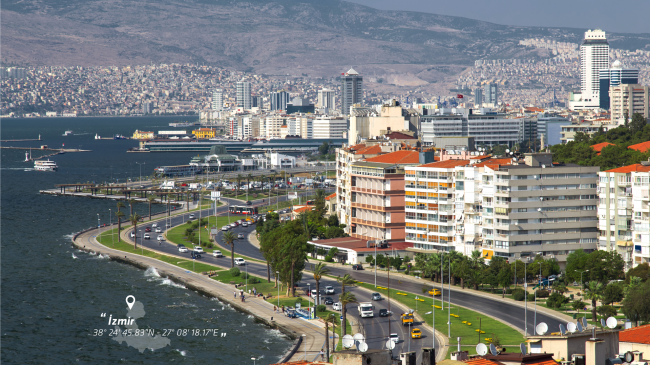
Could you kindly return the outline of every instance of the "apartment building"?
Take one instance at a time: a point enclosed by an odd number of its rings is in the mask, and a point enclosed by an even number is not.
[[[650,87],[636,84],[623,84],[610,87],[610,108],[612,121],[620,125],[624,125],[626,116],[631,119],[633,114],[637,113],[642,115],[647,121],[650,116]]]
[[[264,128],[265,132],[265,137],[270,139],[273,138],[281,138],[281,127],[285,124],[286,116],[278,115],[270,115],[264,118],[265,122]]]
[[[210,128],[198,128],[200,129],[192,130],[192,134],[195,135],[197,139],[207,139],[214,138],[216,135],[216,129]]]
[[[360,107],[353,107],[350,116],[350,128],[348,139],[350,145],[358,143],[363,139],[372,138],[383,135],[382,131],[390,130],[394,131],[407,130],[417,130],[420,117],[418,112],[413,109],[403,109],[396,100],[392,100],[390,103],[382,105],[380,109]]]
[[[634,216],[633,217],[633,267],[643,263],[650,263],[650,188],[649,184],[650,178],[650,168],[649,164],[643,163],[642,171],[632,171],[632,200]]]
[[[562,264],[568,254],[580,248],[589,251],[597,249],[597,193],[598,167],[553,164],[551,153],[525,154],[523,159],[499,159],[449,160],[405,169],[406,221],[406,241],[414,243],[414,250],[437,251],[458,251],[467,254],[474,250],[480,250],[484,258],[489,259],[496,255],[512,260],[541,254],[549,258],[554,257]]]
[[[348,129],[348,122],[347,118],[339,117],[325,117],[317,117],[313,122],[313,138],[317,139],[338,138],[343,138],[347,135]]]

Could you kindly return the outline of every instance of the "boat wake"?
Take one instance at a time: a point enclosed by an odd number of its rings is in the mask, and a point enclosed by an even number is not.
[[[74,255],[76,254],[72,253],[72,258],[74,259],[78,259],[78,257]]]

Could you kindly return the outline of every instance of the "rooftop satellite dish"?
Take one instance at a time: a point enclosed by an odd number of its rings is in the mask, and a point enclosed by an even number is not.
[[[582,332],[584,329],[580,320],[578,320],[577,324],[577,328],[579,332]]]
[[[536,333],[541,336],[546,334],[548,330],[548,326],[546,323],[542,322],[536,326]]]
[[[629,351],[624,354],[624,359],[626,363],[632,363],[634,360],[634,353],[633,353],[630,351]],[[612,318],[611,316],[610,318]]]
[[[560,324],[559,327],[560,331],[562,336],[565,336],[566,334],[566,329],[563,324]]]
[[[505,152],[508,153],[511,151],[508,149],[506,149]]]
[[[612,329],[616,328],[617,324],[617,321],[615,317],[610,317],[606,319],[606,324],[608,328]]]
[[[583,317],[581,318],[582,322],[582,326],[586,329],[587,329],[588,325],[586,318],[587,317]]]
[[[386,347],[390,350],[394,349],[395,347],[395,342],[394,344],[393,340],[389,339],[386,344]]]
[[[527,353],[527,348],[525,343],[521,343],[520,346],[520,350],[522,355],[526,355]]]
[[[569,322],[566,327],[568,332],[572,333],[576,332],[577,328],[576,324],[575,323]]]
[[[360,333],[356,333],[353,337],[354,340],[356,341],[363,342],[365,341],[365,337]]]
[[[342,341],[342,346],[345,348],[351,348],[354,344],[354,340],[352,336],[350,335],[344,335]]]
[[[476,351],[478,355],[482,356],[486,355],[488,351],[487,346],[483,343],[479,343],[476,347]]]
[[[600,319],[601,327],[603,328],[607,326],[604,318],[602,318]]]
[[[542,168],[546,168],[546,165],[544,164],[542,164]]]
[[[498,354],[498,352],[495,345],[492,343],[491,342],[489,346],[490,352],[493,356],[497,356]]]
[[[360,352],[366,352],[368,350],[368,346],[367,343],[364,342],[359,344],[358,348]]]
[[[539,213],[540,212],[543,210],[540,208],[537,209]]]

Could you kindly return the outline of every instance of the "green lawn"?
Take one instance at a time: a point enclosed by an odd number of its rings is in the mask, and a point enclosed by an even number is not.
[[[265,206],[259,207],[259,213],[265,213],[267,212],[290,207],[294,205],[298,205],[299,200],[295,199],[288,201],[280,201],[279,203],[275,203],[275,194],[271,199],[272,204]],[[300,203],[305,204],[307,200],[312,200],[316,196],[312,195],[310,196],[300,198]],[[284,194],[279,195],[283,196]]]
[[[462,337],[465,344],[469,343],[488,342],[485,338],[492,338],[497,334],[501,345],[517,345],[524,341],[524,336],[516,330],[505,324],[476,312],[452,304],[451,311],[451,315],[458,315],[451,317],[451,329],[450,344],[453,345],[457,344],[456,337]],[[390,289],[390,296],[391,300],[396,300],[401,303],[412,309],[416,310],[416,295],[420,300],[417,301],[417,311],[430,325],[432,320],[431,314],[425,314],[430,312],[434,303],[430,295],[421,293],[415,294],[394,289]],[[440,308],[435,308],[436,329],[446,335],[448,332],[447,319],[448,321],[448,307],[445,302],[445,308],[443,312]],[[388,290],[376,288],[372,284],[360,283],[358,281],[358,285],[380,293],[384,296],[388,296]],[[440,298],[435,298],[435,305],[441,306]],[[471,354],[475,354],[475,347],[468,348]],[[486,333],[480,334],[475,330],[479,329],[480,322],[480,329]],[[400,314],[399,310],[394,311],[397,319]],[[406,295],[396,294],[401,293]],[[468,323],[461,323],[464,321]]]
[[[253,283],[249,278],[248,285],[248,289],[253,290],[251,289],[256,288],[258,293],[262,293],[266,295],[270,294],[276,297],[277,293],[274,287],[274,282],[272,279],[271,283],[268,283],[266,278],[257,277],[252,275],[249,276],[252,278],[260,279],[260,283]],[[239,284],[246,285],[247,281],[243,276],[245,273],[245,268],[243,271],[240,266],[241,274],[238,276],[232,276],[228,270],[220,272],[218,276],[213,276],[212,278],[223,283],[228,284],[232,282]],[[233,289],[234,291],[234,284]]]

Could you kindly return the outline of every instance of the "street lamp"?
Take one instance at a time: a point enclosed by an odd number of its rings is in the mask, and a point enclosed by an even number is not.
[[[98,224],[98,238],[100,237],[101,233],[101,227],[99,213],[97,214]]]
[[[534,327],[536,327],[536,299],[537,301],[536,294],[537,290],[535,290],[535,306],[534,323]],[[541,277],[542,261],[539,261],[538,263],[540,267],[539,285],[541,288]]]
[[[253,357],[250,359],[254,361],[254,365],[255,365],[256,358]]]
[[[528,294],[527,287],[527,261],[524,262],[525,266],[524,275],[524,288],[525,308],[525,335],[528,336],[527,325],[528,324],[527,319],[527,298]]]
[[[451,303],[450,298],[451,300],[451,255],[447,255],[449,256],[449,275],[448,294],[448,337],[451,337],[451,326],[450,315]]]
[[[111,231],[112,229],[112,211],[113,210],[109,209],[109,226],[111,227]],[[111,233],[112,243],[114,247],[114,233],[112,232]]]
[[[134,162],[139,165],[140,169],[140,184],[142,184],[141,177],[141,168],[143,164],[146,164],[146,162],[138,163],[140,162]]]
[[[276,286],[278,290],[278,294],[277,298],[278,304],[277,306],[279,310],[280,307],[279,302],[279,271],[276,271]]]
[[[441,310],[445,311],[444,310],[444,275],[443,271],[444,267],[444,251],[440,253],[441,263]]]

